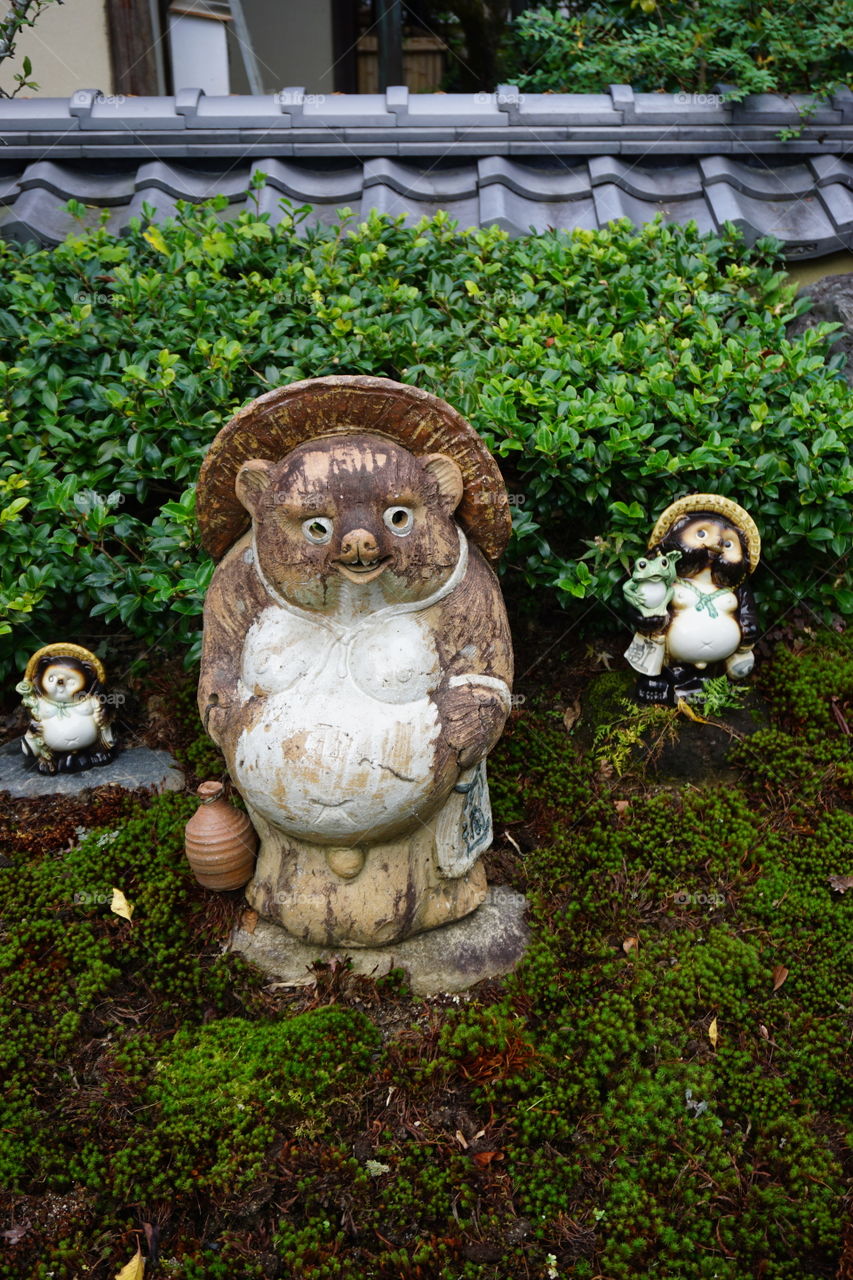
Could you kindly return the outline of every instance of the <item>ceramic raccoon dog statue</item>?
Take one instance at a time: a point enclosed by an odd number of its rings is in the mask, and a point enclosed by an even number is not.
[[[478,858],[492,839],[484,758],[499,737],[509,710],[512,657],[505,611],[494,571],[454,518],[465,488],[460,465],[444,452],[416,455],[398,442],[367,431],[305,440],[280,460],[249,459],[237,470],[235,489],[253,524],[219,564],[207,596],[199,706],[208,731],[221,748],[261,840],[259,860],[246,897],[259,912],[300,938],[321,944],[380,945],[464,916],[485,896],[485,877]]]

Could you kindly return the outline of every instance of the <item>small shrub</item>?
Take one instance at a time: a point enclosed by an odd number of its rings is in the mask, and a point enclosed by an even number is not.
[[[821,98],[852,80],[853,20],[845,0],[828,0],[806,15],[798,7],[760,6],[748,0],[709,0],[699,9],[665,0],[642,0],[641,4],[611,3],[605,6],[594,4],[577,11],[545,6],[527,11],[517,20],[507,49],[511,67],[509,74],[521,88],[531,92],[604,92],[608,84],[630,84],[637,90],[707,93],[719,82],[736,85],[735,99],[751,93],[809,93]]]

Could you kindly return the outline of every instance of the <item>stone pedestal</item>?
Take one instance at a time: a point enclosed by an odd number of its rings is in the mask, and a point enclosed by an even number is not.
[[[0,790],[16,797],[77,796],[91,789],[109,785],[117,785],[127,790],[150,789],[156,792],[183,790],[185,785],[184,773],[166,750],[153,750],[146,747],[133,747],[119,750],[114,759],[107,764],[72,773],[43,774],[23,755],[20,738],[0,746]]]
[[[413,993],[420,995],[464,991],[481,981],[511,972],[521,960],[530,936],[524,919],[527,903],[523,895],[503,886],[490,886],[481,906],[464,918],[384,947],[324,947],[300,941],[279,926],[260,918],[252,932],[238,926],[232,936],[229,949],[243,955],[271,977],[291,986],[307,985],[313,978],[309,967],[317,960],[328,962],[332,957],[349,957],[354,972],[380,978],[396,967],[406,970]]]

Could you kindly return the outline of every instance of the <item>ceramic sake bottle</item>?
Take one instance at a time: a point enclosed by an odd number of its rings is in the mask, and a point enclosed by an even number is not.
[[[257,837],[249,817],[224,800],[222,782],[206,781],[198,787],[199,807],[185,827],[185,849],[188,860],[198,882],[206,888],[221,891],[237,889],[246,884],[253,874],[257,844]]]

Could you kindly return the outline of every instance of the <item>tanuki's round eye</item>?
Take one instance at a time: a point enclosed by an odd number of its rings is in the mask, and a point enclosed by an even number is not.
[[[303,534],[308,541],[315,544],[325,544],[330,541],[333,529],[332,521],[328,518],[316,516],[302,522]]]
[[[728,540],[723,543],[725,549],[731,549],[733,545],[732,540]]]
[[[697,532],[697,536],[702,539],[706,538],[707,534],[705,529],[699,529]]]
[[[414,521],[411,509],[403,506],[391,506],[384,511],[383,518],[385,525],[391,532],[400,537],[405,536],[412,531]]]

